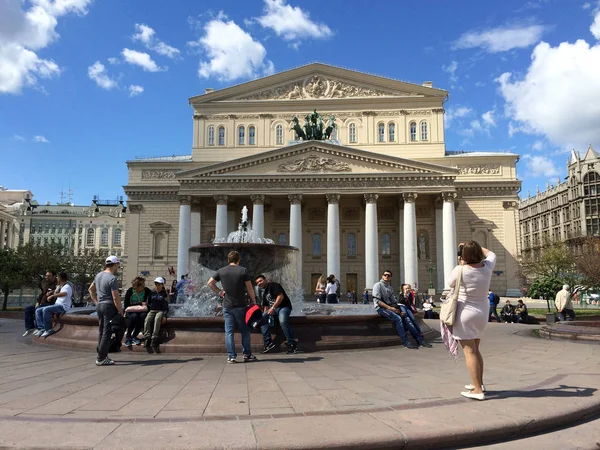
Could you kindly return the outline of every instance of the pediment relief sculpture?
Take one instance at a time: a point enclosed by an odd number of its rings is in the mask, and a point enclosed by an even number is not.
[[[260,92],[240,97],[239,100],[282,100],[305,99],[338,98],[367,97],[394,96],[398,94],[377,89],[373,89],[350,84],[346,82],[337,80],[329,79],[321,75],[313,75],[302,80]]]
[[[279,165],[276,172],[306,173],[307,172],[319,173],[330,172],[351,172],[351,168],[347,163],[330,158],[321,157],[316,155],[312,155],[307,157],[294,160],[290,163],[284,163]]]

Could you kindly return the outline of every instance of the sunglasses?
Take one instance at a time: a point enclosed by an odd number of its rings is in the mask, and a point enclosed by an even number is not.
[[[389,274],[383,274],[384,277],[390,277],[393,275]]]

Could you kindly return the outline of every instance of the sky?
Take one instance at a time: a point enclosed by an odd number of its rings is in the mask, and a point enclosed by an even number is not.
[[[89,204],[95,195],[108,200],[124,195],[122,186],[128,183],[126,161],[138,157],[191,154],[192,113],[187,100],[209,87],[219,89],[316,61],[368,73],[419,84],[426,80],[450,92],[445,118],[447,150],[486,151],[509,151],[519,154],[518,176],[523,182],[521,197],[555,184],[566,176],[566,162],[572,148],[584,155],[589,144],[600,151],[600,3],[575,0],[485,1],[478,0],[413,2],[378,0],[329,1],[301,0],[204,0],[200,1],[134,0],[0,0],[0,186],[10,189],[30,189],[39,203],[60,201],[70,187],[74,204]]]

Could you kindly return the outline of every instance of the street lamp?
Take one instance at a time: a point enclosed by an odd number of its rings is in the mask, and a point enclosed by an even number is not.
[[[426,267],[427,270],[429,274],[429,289],[433,289],[434,287],[432,275],[436,268],[435,264],[434,264],[430,261],[429,261]]]

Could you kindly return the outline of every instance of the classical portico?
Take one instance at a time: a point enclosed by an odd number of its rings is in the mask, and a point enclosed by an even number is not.
[[[491,287],[502,294],[515,285],[515,256],[516,212],[505,206],[515,201],[520,184],[516,177],[516,155],[508,153],[447,153],[444,142],[443,105],[448,93],[425,82],[420,86],[320,64],[310,65],[189,99],[194,110],[192,155],[128,161],[130,177],[126,190],[132,214],[131,224],[137,224],[140,244],[136,255],[130,253],[126,271],[162,275],[176,263],[178,277],[188,272],[188,247],[226,237],[239,223],[242,206],[246,206],[256,235],[300,249],[298,269],[304,292],[312,294],[317,276],[333,273],[341,282],[343,291],[370,289],[385,269],[393,271],[396,290],[403,281],[425,291],[432,288],[441,293],[456,262],[457,242],[475,238],[500,256]],[[314,116],[315,107],[328,124],[336,122],[330,140],[298,140],[295,126]]]

